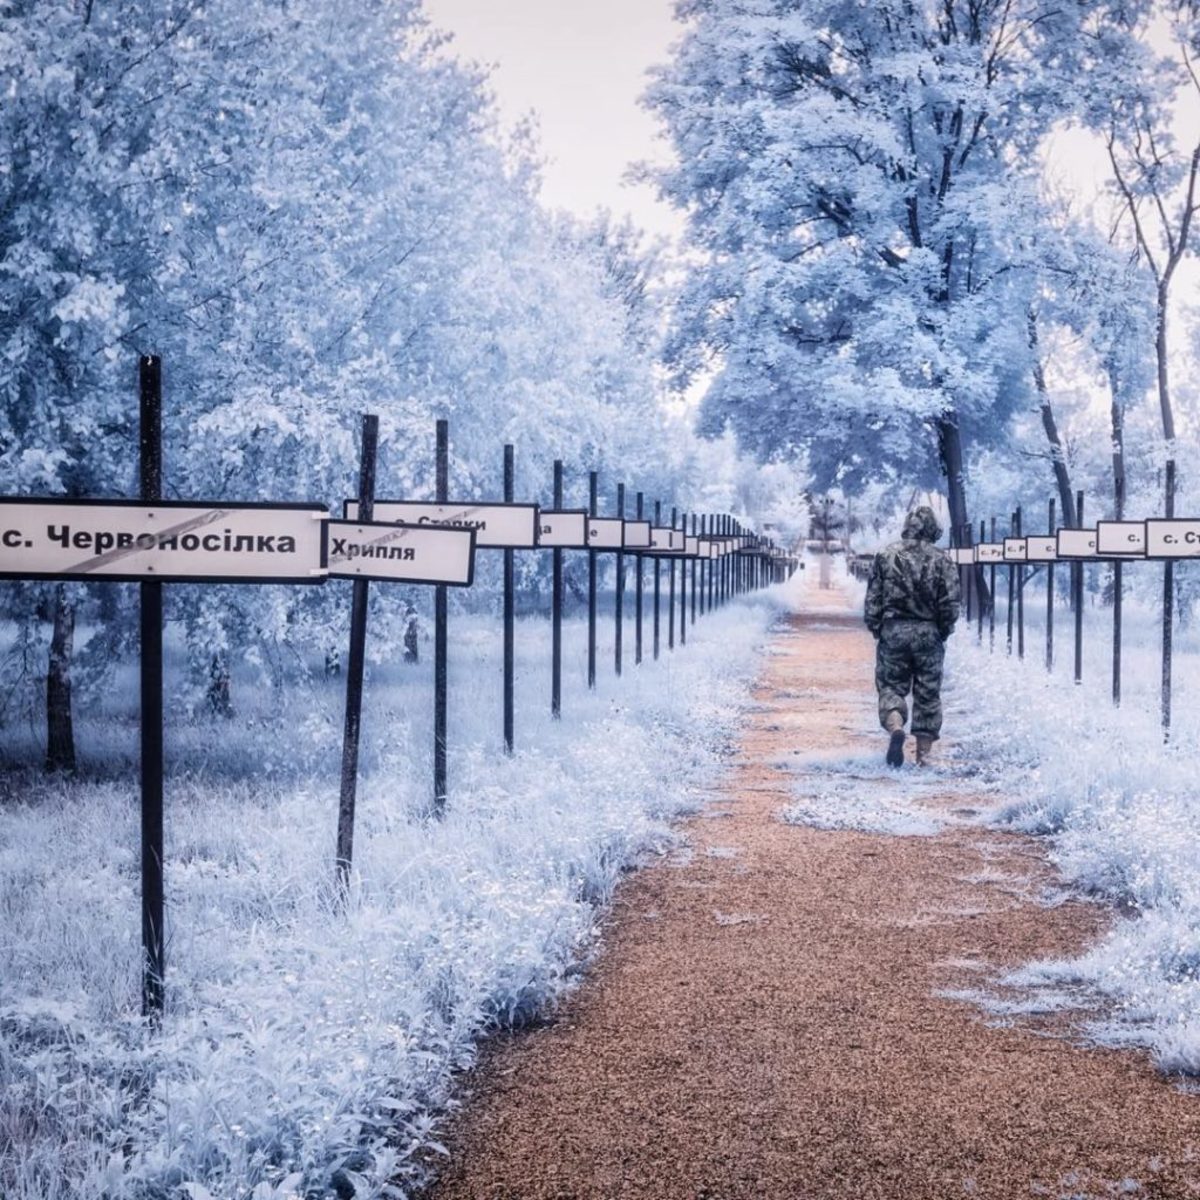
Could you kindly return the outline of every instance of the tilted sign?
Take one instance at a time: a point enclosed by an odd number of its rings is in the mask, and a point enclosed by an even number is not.
[[[360,524],[333,520],[329,525],[329,572],[331,576],[469,587],[473,583],[476,531],[465,529],[374,523]]]
[[[325,578],[328,511],[320,505],[233,504],[194,502],[36,499],[0,498],[0,578],[193,581],[318,583]]]
[[[624,545],[624,521],[619,518],[589,518],[587,524],[587,545],[590,550],[622,550]]]
[[[1003,556],[1005,562],[1025,562],[1027,557],[1026,538],[1005,538],[1003,544]]]
[[[557,511],[541,510],[539,514],[538,544],[542,547],[556,548],[587,548],[587,514],[585,510]]]
[[[1027,561],[1034,562],[1053,562],[1057,560],[1057,536],[1030,536],[1026,538],[1027,554]]]
[[[1146,552],[1146,532],[1145,521],[1134,522],[1100,521],[1097,525],[1097,550],[1101,556],[1144,558]]]
[[[981,543],[975,547],[975,562],[985,564],[1004,562],[1004,548],[1003,543]]]
[[[1059,559],[1081,559],[1098,557],[1096,542],[1096,532],[1092,529],[1059,529],[1057,536],[1057,549]]]
[[[1200,557],[1200,519],[1151,519],[1146,521],[1146,551],[1150,558],[1179,558]]]
[[[667,554],[684,553],[686,541],[686,533],[682,530],[677,530],[666,527],[652,527],[651,532],[651,543],[649,548],[652,553]]]
[[[482,549],[535,549],[538,544],[538,509],[537,505],[463,502],[450,502],[446,504],[383,500],[374,502],[373,519],[376,523],[392,523],[408,525],[473,529],[477,534],[476,546]],[[345,503],[344,518],[354,522],[358,517],[358,501],[350,500]]]
[[[651,544],[651,522],[642,520],[625,521],[624,528],[624,546],[628,549],[648,549]]]

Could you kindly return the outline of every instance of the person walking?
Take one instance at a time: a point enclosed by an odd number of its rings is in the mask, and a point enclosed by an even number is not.
[[[953,631],[959,612],[959,588],[956,568],[947,555],[934,546],[942,531],[932,510],[923,505],[907,515],[900,540],[876,554],[868,580],[864,610],[864,622],[877,640],[876,681],[880,722],[890,736],[885,762],[898,769],[904,762],[905,724],[908,719],[907,696],[911,689],[913,698],[911,731],[916,740],[916,763],[925,766],[942,727],[941,689],[945,643]]]

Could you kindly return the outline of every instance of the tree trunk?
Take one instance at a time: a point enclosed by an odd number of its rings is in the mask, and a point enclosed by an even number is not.
[[[1157,295],[1156,316],[1156,337],[1157,383],[1164,437],[1169,446],[1175,441],[1175,429],[1169,383],[1168,362],[1168,307],[1169,295],[1165,284],[1160,284]]]
[[[1036,315],[1031,311],[1028,315],[1028,343],[1032,358],[1032,369],[1041,409],[1042,424],[1050,446],[1052,464],[1060,501],[1063,523],[1069,528],[1077,527],[1078,515],[1076,511],[1069,473],[1040,358]]]
[[[1116,368],[1111,362],[1108,366],[1108,374],[1111,402],[1112,450],[1115,520],[1122,520],[1125,512],[1126,484],[1124,436],[1124,412],[1119,390],[1119,381]]]
[[[224,654],[214,653],[211,659],[209,671],[209,680],[206,697],[208,706],[213,715],[231,719],[234,715],[231,697],[231,674],[227,658]]]
[[[73,655],[75,612],[73,605],[67,600],[65,586],[60,583],[55,590],[52,635],[49,654],[46,695],[47,707],[47,746],[46,769],[51,772],[60,771],[74,772],[76,760],[72,715],[71,690],[71,667]]]
[[[937,424],[940,457],[947,482],[947,493],[952,529],[958,531],[972,528],[965,498],[965,476],[963,462],[962,443],[957,414],[953,409],[946,409],[938,419]],[[978,565],[975,569],[976,593],[985,610],[990,607],[992,600],[984,575],[984,569]]]
[[[414,610],[410,609],[407,614],[407,622],[403,638],[404,654],[404,662],[411,664],[419,663],[419,623],[418,618]]]

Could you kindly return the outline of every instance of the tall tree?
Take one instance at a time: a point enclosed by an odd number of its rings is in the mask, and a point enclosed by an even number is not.
[[[1061,81],[1077,61],[1082,10],[1047,0],[883,1],[866,5],[845,0],[680,0],[676,13],[689,25],[672,63],[659,71],[646,100],[664,122],[676,149],[676,164],[655,174],[666,197],[687,211],[691,243],[701,253],[688,272],[668,353],[681,377],[715,371],[703,413],[710,429],[731,423],[744,443],[768,457],[807,449],[818,487],[888,473],[928,486],[941,468],[955,525],[966,525],[965,446],[1001,433],[1008,413],[1030,387],[1027,314],[1034,274],[1015,252],[1014,198],[1035,187],[1036,148],[1068,101]]]
[[[1109,80],[1092,109],[1093,118],[1103,129],[1114,187],[1138,257],[1153,279],[1155,295],[1155,381],[1163,439],[1170,450],[1177,433],[1170,377],[1172,290],[1180,266],[1192,249],[1196,213],[1200,210],[1200,135],[1179,137],[1178,109],[1181,93],[1189,93],[1192,104],[1200,94],[1200,79],[1194,59],[1200,32],[1191,3],[1174,3],[1151,10],[1162,18],[1164,8],[1174,17],[1167,21],[1172,45],[1170,53],[1158,55],[1151,44],[1151,28],[1144,17],[1121,26],[1118,35],[1095,41],[1097,69]]]

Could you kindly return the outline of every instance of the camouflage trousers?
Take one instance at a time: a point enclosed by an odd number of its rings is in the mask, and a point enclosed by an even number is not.
[[[927,621],[887,619],[883,623],[877,646],[876,677],[880,723],[885,725],[888,712],[899,711],[906,722],[908,718],[907,695],[911,689],[913,696],[911,732],[938,738],[942,724],[941,688],[944,656],[944,645],[935,624]]]

